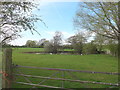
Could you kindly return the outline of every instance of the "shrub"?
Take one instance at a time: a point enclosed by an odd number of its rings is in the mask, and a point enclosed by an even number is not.
[[[53,53],[54,51],[54,47],[52,43],[48,42],[44,45],[44,48],[45,52],[49,53]]]
[[[118,44],[109,44],[108,47],[110,51],[110,54],[114,56],[117,56],[118,54]]]
[[[83,50],[83,54],[97,54],[98,52],[97,53],[97,48],[95,44],[89,43],[88,43],[84,45]]]

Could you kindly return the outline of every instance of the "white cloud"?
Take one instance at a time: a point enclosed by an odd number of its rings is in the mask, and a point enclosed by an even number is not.
[[[19,38],[15,40],[14,39],[11,43],[10,41],[10,44],[15,45],[25,45],[26,41],[29,40],[34,40],[38,41],[43,38],[46,38],[47,40],[51,40],[55,34],[55,31],[43,31],[44,34],[42,34],[44,35],[39,38],[35,36],[37,35],[29,35],[32,37],[28,37],[27,35],[21,38]],[[65,31],[61,31],[59,30],[63,35],[63,43],[65,44],[66,43],[65,40],[71,36],[75,34],[73,33],[69,33]],[[58,31],[58,30],[57,29],[57,31]]]
[[[46,34],[51,35],[53,36],[55,32],[53,31],[45,31]]]
[[[62,40],[63,44],[68,44],[66,41],[67,37],[68,39],[69,37],[74,35],[74,33],[69,33],[65,31],[56,30],[59,31],[62,33],[63,37],[63,42]],[[45,39],[51,40],[53,37],[55,33],[55,31],[46,31],[44,32],[49,35],[46,35],[50,37],[48,38]]]
[[[10,44],[15,45],[20,45],[18,46],[25,45],[27,41],[28,40],[32,40],[39,41],[39,38],[36,38],[33,34],[33,37],[31,34],[31,37],[24,37],[18,38],[14,40],[11,42],[10,43]]]
[[[36,2],[38,4],[39,2],[39,7],[47,6],[51,3],[50,2],[46,2],[39,0],[40,1]]]
[[[63,31],[62,32],[62,33],[65,39],[67,39],[69,37],[74,35],[74,33],[70,33]]]
[[[56,30],[59,31],[62,33],[64,39],[66,39],[71,36],[75,34],[73,33],[69,33],[65,31]],[[45,33],[53,37],[55,33],[55,31],[45,31]]]
[[[10,44],[15,45],[19,45],[20,46],[25,45],[25,44],[27,40],[20,38],[21,39],[12,40],[14,41],[10,42]]]
[[[46,38],[47,40],[51,40],[55,34],[55,31],[43,31],[42,33],[44,33],[40,36],[36,36],[36,34],[34,35],[30,35],[29,33],[27,34],[23,34],[24,37],[20,38],[17,39],[12,41],[10,44],[15,45],[25,45],[26,41],[29,40],[34,40],[38,41],[43,38]],[[66,39],[69,38],[69,37],[74,35],[76,33],[70,33],[66,31],[64,31],[56,30],[56,31],[60,31],[63,35],[63,44],[69,44],[67,43],[66,43]],[[88,42],[89,42],[94,39],[95,33],[92,33],[90,38],[88,38]]]

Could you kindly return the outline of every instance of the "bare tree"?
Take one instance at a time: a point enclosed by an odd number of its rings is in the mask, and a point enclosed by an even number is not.
[[[55,37],[54,35],[52,42],[53,42],[54,49],[54,53],[57,53],[58,49],[59,49],[62,42],[62,33],[58,31],[56,31],[55,33]]]
[[[74,23],[75,27],[80,28],[80,27],[94,32],[103,36],[113,39],[119,40],[120,27],[120,23],[118,17],[118,3],[116,2],[86,2],[84,3],[80,3],[79,7],[80,5],[80,7],[77,12],[76,15],[76,17],[74,19]]]
[[[44,38],[40,40],[39,41],[37,45],[43,47],[47,40]]]
[[[54,37],[53,35],[53,39],[49,42],[48,41],[45,45],[45,50],[48,52],[57,53],[60,48],[60,46],[62,43],[62,33],[58,31],[56,31]]]
[[[50,53],[54,53],[54,47],[52,42],[50,41],[46,41],[48,42],[45,42],[44,48],[45,52]]]
[[[15,39],[19,37],[20,36],[17,31],[15,27],[8,25],[3,25],[5,26],[1,27],[1,29],[0,33],[1,31],[0,36],[1,36],[0,43],[2,43],[2,45],[4,45],[10,42],[10,41]]]
[[[37,4],[36,4],[32,2],[0,2],[0,34],[1,38],[0,43],[2,44],[7,43],[14,39],[16,39],[19,35],[20,37],[19,32],[20,32],[28,30],[30,30],[33,35],[33,31],[34,31],[38,32],[35,30],[34,23],[37,22],[39,19],[42,23],[42,21],[39,16],[38,16],[34,14],[32,14],[32,10],[35,8],[37,8]]]
[[[82,54],[83,48],[84,43],[87,41],[87,37],[86,37],[85,33],[81,32],[78,32],[77,34],[68,38],[67,42],[70,43],[71,43],[72,47],[73,45],[74,50],[78,52],[80,54]]]

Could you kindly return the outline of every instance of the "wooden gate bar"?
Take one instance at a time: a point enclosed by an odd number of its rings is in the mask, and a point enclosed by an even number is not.
[[[64,69],[52,68],[48,68],[40,67],[26,66],[16,65],[15,67],[29,68],[33,68],[45,70],[49,70],[62,71],[66,71],[75,72],[79,72],[90,73],[94,73],[92,74],[97,73],[105,74],[114,75],[120,75],[120,73],[108,72],[102,72],[88,71],[77,70],[69,69]]]
[[[58,87],[52,86],[42,85],[30,83],[20,82],[15,82],[17,83],[26,85],[37,86],[50,88],[63,89],[68,89],[66,88]]]
[[[75,80],[68,79],[58,78],[45,77],[41,76],[37,76],[29,75],[19,74],[15,74],[13,75],[22,76],[36,78],[49,79],[53,80],[57,80],[68,81],[73,82],[86,83],[99,84],[106,85],[119,86],[119,84],[108,83],[100,82],[89,81]]]
[[[37,84],[41,84],[50,79],[48,78],[47,78],[42,81]],[[54,76],[59,72],[56,72],[51,75],[50,76],[50,77]],[[34,88],[34,87],[35,86],[31,87]]]
[[[32,83],[29,79],[24,76],[23,77],[27,82]],[[24,74],[19,70],[17,68],[17,72],[21,74]]]

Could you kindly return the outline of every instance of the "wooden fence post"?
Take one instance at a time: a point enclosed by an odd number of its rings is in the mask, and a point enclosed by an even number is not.
[[[3,50],[3,54],[2,63],[2,74],[3,72],[2,77],[2,88],[10,88],[11,87],[12,75],[12,49],[8,48],[7,48]]]

